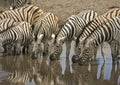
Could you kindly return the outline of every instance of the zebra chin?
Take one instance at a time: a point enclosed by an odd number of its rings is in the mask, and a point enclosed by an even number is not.
[[[49,58],[51,61],[58,60],[61,58],[59,56],[61,55],[55,54],[51,54]]]

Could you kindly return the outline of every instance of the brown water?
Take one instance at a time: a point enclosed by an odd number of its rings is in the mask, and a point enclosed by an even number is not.
[[[5,56],[0,57],[0,85],[120,85],[120,64],[117,64],[113,65],[112,63],[112,59],[110,53],[110,48],[107,44],[104,49],[105,53],[106,60],[105,64],[102,55],[101,57],[100,49],[98,49],[97,57],[96,57],[94,61],[90,62],[89,65],[80,66],[77,64],[72,64],[71,61],[65,59],[65,48],[63,51],[61,55],[61,59],[57,61],[49,61],[48,57],[47,56],[41,57],[35,60],[32,60],[30,56],[26,55],[14,56]],[[70,54],[70,59],[74,52],[72,47]]]

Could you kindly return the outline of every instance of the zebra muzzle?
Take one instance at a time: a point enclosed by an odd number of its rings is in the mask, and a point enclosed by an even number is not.
[[[77,63],[79,60],[79,55],[73,55],[72,60],[73,63]]]
[[[51,54],[49,59],[52,60],[58,60],[59,58],[57,54]]]
[[[84,65],[88,63],[89,59],[85,57],[80,57],[78,61],[79,65]]]

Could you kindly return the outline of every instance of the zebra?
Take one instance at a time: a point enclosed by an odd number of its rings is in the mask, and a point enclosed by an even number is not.
[[[35,39],[32,44],[33,44],[32,55],[33,58],[37,58],[38,53],[41,53],[37,51],[40,50],[44,52],[42,53],[46,55],[47,52],[48,54],[49,48],[49,44],[51,44],[47,41],[52,40],[51,42],[53,42],[55,38],[55,36],[58,32],[59,30],[59,26],[58,22],[59,24],[59,19],[58,18],[55,14],[51,13],[46,13],[46,14],[42,19],[38,20],[38,23],[42,23],[37,25],[36,23],[37,28],[39,28],[37,32],[36,38],[33,39]],[[45,44],[44,45],[44,49],[42,48],[42,44],[41,43]],[[35,28],[36,30],[36,27]]]
[[[79,59],[79,57],[77,55],[81,54],[80,53],[81,48],[82,50],[82,44],[86,41],[84,40],[88,37],[96,30],[97,26],[98,26],[103,23],[107,21],[106,20],[112,17],[115,17],[120,15],[120,8],[116,8],[112,9],[108,11],[102,15],[97,17],[89,24],[88,25],[84,30],[82,34],[81,32],[81,36],[80,34],[78,38],[77,37],[76,51],[77,49],[76,53],[76,58],[74,54],[74,57],[72,59],[72,60],[74,63],[78,61]],[[97,48],[95,49],[94,50],[94,57],[95,57],[97,52]],[[102,48],[101,51],[104,58],[104,53]],[[111,45],[115,43],[116,42],[112,42],[110,43]],[[114,52],[113,51],[112,55],[116,54]]]
[[[83,45],[83,47],[81,51],[81,54],[79,56],[79,60],[80,62],[78,63],[82,64],[86,63],[88,59],[88,56],[85,56],[84,57],[84,52],[87,51],[89,51],[88,55],[89,55],[89,52],[90,54],[93,50],[95,48],[102,43],[106,41],[108,42],[112,42],[110,41],[114,40],[118,42],[119,42],[119,39],[120,35],[119,37],[120,31],[120,16],[116,16],[118,17],[114,17],[110,19],[107,19],[106,22],[105,22],[98,26],[94,32],[87,38],[86,39]],[[116,60],[117,58],[118,57],[113,57],[113,60]]]
[[[16,10],[11,10],[5,11],[1,13],[0,14],[0,20],[9,18],[12,19],[13,19],[17,22],[25,21],[31,24],[31,25],[33,29],[34,32],[34,28],[36,24],[35,24],[39,18],[41,18],[44,14],[43,9],[42,11],[39,7],[32,5],[27,5],[29,6],[24,6],[20,8],[14,9]]]
[[[4,32],[5,31],[11,27],[16,25],[18,23],[13,20],[15,19],[2,19],[4,20],[0,20],[0,33]],[[5,50],[4,52],[6,53],[7,52],[8,54],[7,50],[8,52],[9,45],[6,45],[4,46]]]
[[[31,4],[31,0],[11,0],[10,4],[11,3],[10,9],[13,9],[11,10],[22,7],[27,4]]]
[[[68,18],[63,26],[59,32],[56,36],[54,44],[56,44],[50,49],[52,49],[51,56],[50,54],[50,59],[56,60],[54,59],[58,57],[55,57],[59,54],[62,54],[60,53],[62,49],[62,46],[65,42],[66,44],[66,50],[67,48],[66,52],[67,50],[66,54],[67,58],[68,58],[70,51],[69,49],[71,48],[70,45],[70,44],[72,40],[76,40],[76,38],[77,38],[80,33],[81,35],[81,33],[83,29],[87,24],[88,23],[91,21],[92,21],[91,18],[92,16],[93,18],[97,17],[97,13],[95,11],[94,13],[92,9],[90,12],[90,10],[86,11],[83,11],[85,12],[77,15],[73,15]],[[86,17],[87,18],[85,19],[82,18],[85,18],[85,17],[81,18],[83,17],[81,16],[86,16],[84,15],[89,16],[91,17]]]
[[[74,63],[78,62],[79,58],[79,56],[76,56],[80,54],[82,49],[82,45],[84,41],[84,39],[92,33],[100,24],[104,23],[104,22],[108,19],[103,16],[99,16],[97,17],[91,21],[91,22],[86,25],[86,27],[84,27],[84,28],[79,36],[77,37],[76,42],[75,55],[73,55],[72,60],[73,64]],[[95,50],[94,54],[95,52],[94,56],[96,56],[97,50],[98,49],[93,49]]]
[[[28,46],[30,41],[33,39],[31,39],[32,37],[32,30],[31,32],[32,29],[30,24],[24,21],[19,23],[17,24],[19,25],[16,25],[12,27],[11,27],[7,30],[1,33],[0,34],[0,52],[4,52],[4,50],[3,46],[9,44],[11,44],[17,48],[16,50],[16,54],[20,54],[22,50],[23,46]]]

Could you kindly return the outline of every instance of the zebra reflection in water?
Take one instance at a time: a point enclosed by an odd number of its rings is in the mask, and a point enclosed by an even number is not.
[[[35,60],[34,60],[27,56],[9,56],[3,57],[0,61],[1,66],[2,64],[2,70],[11,73],[4,82],[8,82],[8,85],[10,84],[14,85],[18,84],[19,85],[23,85],[29,83],[29,84],[42,85],[60,85],[58,84],[67,85],[89,85],[96,85],[97,82],[97,85],[98,85],[102,83],[102,85],[106,84],[106,82],[110,82],[110,85],[117,85],[117,82],[119,82],[120,69],[119,64],[114,65],[109,61],[113,61],[112,60],[111,56],[108,55],[108,58],[106,63],[102,63],[102,62],[100,59],[99,55],[98,54],[97,61],[91,62],[90,61],[89,65],[80,66],[77,64],[72,64],[73,72],[70,71],[70,64],[68,59],[65,65],[66,65],[66,67],[64,73],[62,73],[63,68],[61,66],[60,62],[64,60],[49,61],[49,63],[46,63],[46,62],[48,58],[45,55],[45,58],[39,58]],[[108,69],[109,67],[109,71]]]

